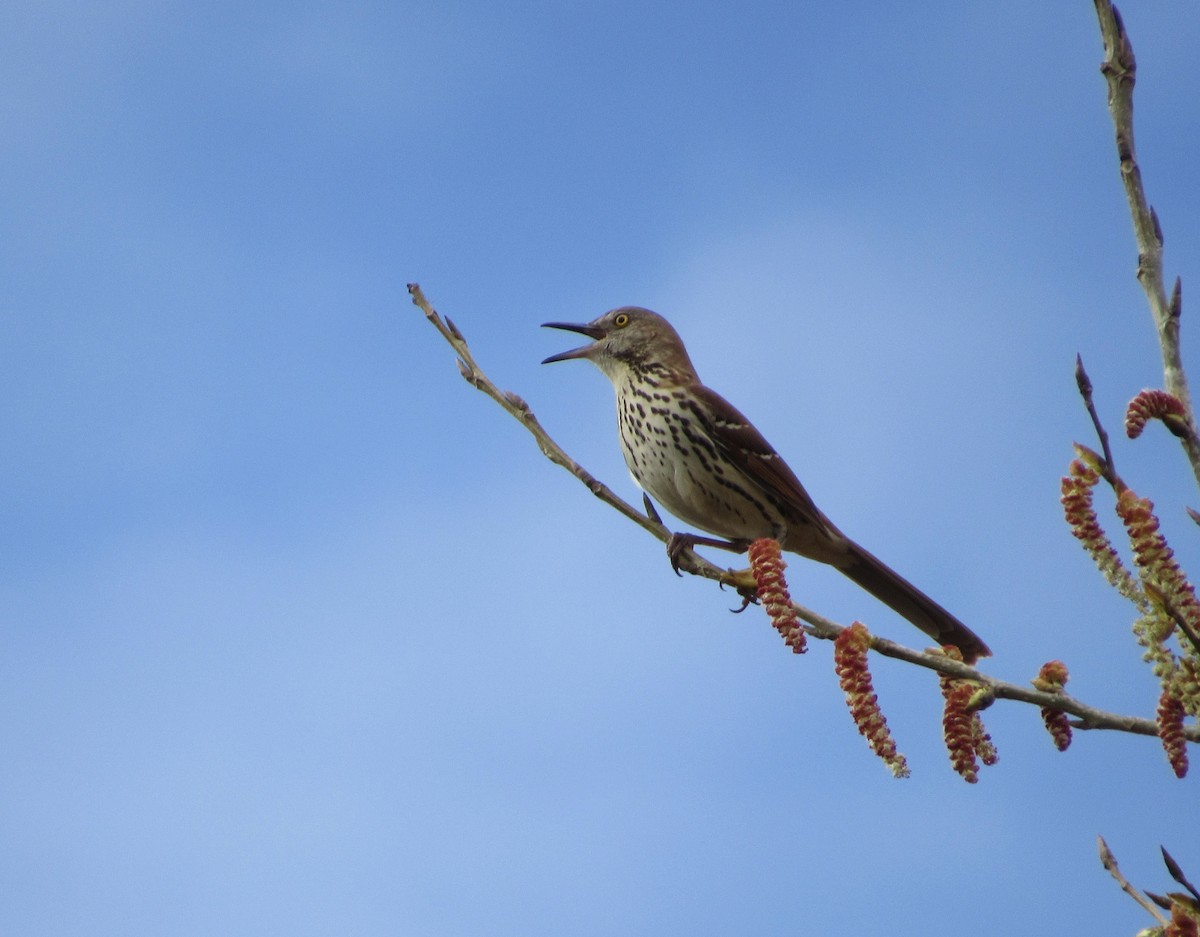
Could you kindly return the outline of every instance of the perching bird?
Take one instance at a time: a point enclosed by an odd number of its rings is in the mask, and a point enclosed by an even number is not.
[[[818,508],[787,464],[746,417],[719,395],[701,383],[678,333],[663,317],[642,307],[621,307],[586,324],[546,323],[547,327],[579,332],[594,340],[588,345],[548,357],[543,363],[579,358],[592,361],[611,381],[616,392],[620,443],[627,466],[641,488],[682,522],[728,540],[727,544],[691,534],[676,534],[667,548],[675,566],[679,552],[698,543],[744,551],[755,538],[775,538],[785,550],[831,565],[940,643],[958,646],[968,664],[991,653],[986,644],[953,615],[840,531]]]

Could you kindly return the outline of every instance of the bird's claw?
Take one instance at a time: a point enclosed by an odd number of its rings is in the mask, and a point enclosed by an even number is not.
[[[677,575],[683,575],[680,571],[682,554],[693,549],[698,545],[722,549],[737,553],[743,553],[747,551],[752,541],[745,539],[725,540],[706,537],[694,534],[672,533],[667,545],[667,552],[673,569]],[[647,508],[651,507],[647,499]]]
[[[694,544],[694,539],[685,534],[673,533],[667,545],[667,552],[672,568],[676,575],[682,577],[680,566],[681,555],[692,548]]]
[[[739,587],[737,590],[742,599],[742,605],[738,608],[729,610],[735,614],[739,614],[745,611],[751,604],[758,605],[759,601],[756,591],[748,587]]]

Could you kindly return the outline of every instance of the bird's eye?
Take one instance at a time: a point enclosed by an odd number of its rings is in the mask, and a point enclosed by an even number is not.
[[[628,325],[631,317],[625,313],[619,313],[613,318],[614,326],[618,328],[622,328]]]

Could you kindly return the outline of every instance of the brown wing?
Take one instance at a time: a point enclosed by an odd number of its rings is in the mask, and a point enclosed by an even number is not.
[[[813,524],[832,539],[842,540],[844,535],[821,512],[789,466],[746,417],[724,398],[704,385],[696,384],[691,389],[694,394],[693,415],[705,425],[709,436],[728,458],[774,502],[784,510],[793,525]]]
[[[792,526],[784,547],[830,564],[942,644],[953,644],[960,648],[967,663],[991,654],[986,644],[961,621],[885,564],[840,532],[817,507],[791,469],[752,424],[720,395],[701,385],[695,385],[693,415],[704,424],[710,437],[733,463],[773,501],[781,507]]]

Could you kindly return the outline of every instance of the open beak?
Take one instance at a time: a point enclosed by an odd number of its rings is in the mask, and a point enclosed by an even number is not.
[[[596,341],[603,339],[607,333],[605,329],[593,325],[550,322],[552,323],[543,323],[543,327],[554,328],[579,333],[587,336]],[[591,344],[550,356],[543,360],[543,364],[572,359],[589,357],[591,352],[595,345]]]

